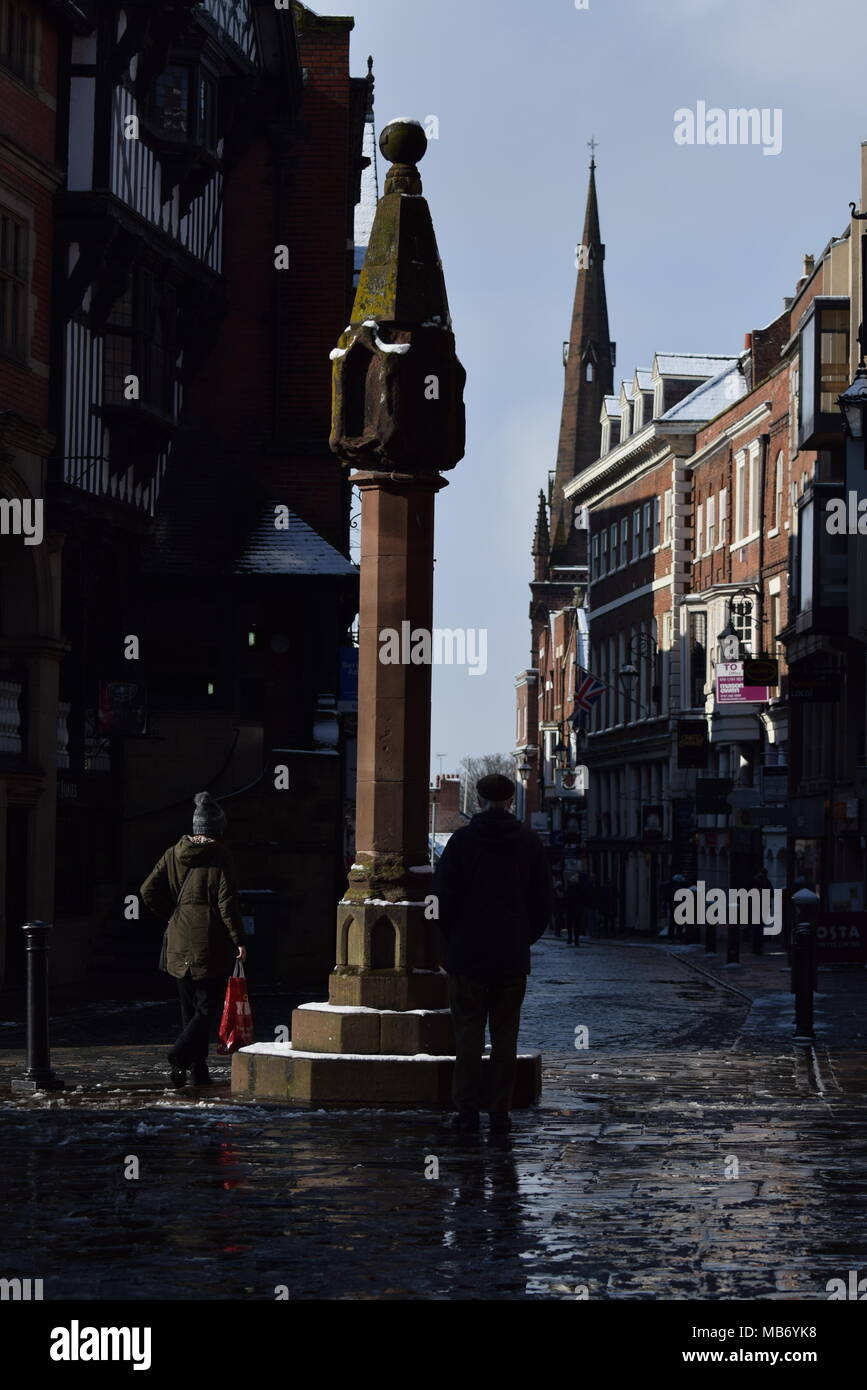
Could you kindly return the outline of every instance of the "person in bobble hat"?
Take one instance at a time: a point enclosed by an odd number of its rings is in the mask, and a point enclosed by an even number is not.
[[[491,775],[476,785],[482,811],[450,837],[438,866],[434,891],[439,901],[439,923],[446,945],[444,966],[449,976],[450,1001],[456,1041],[454,1081],[455,1129],[469,1133],[478,1132],[486,1025],[491,1029],[489,1107],[491,1132],[503,1134],[511,1128],[510,1112],[517,1067],[517,1046],[521,1009],[530,972],[530,946],[542,937],[554,908],[551,869],[542,842],[510,813],[516,785],[504,775]]]
[[[210,1084],[207,1059],[210,1034],[236,959],[246,959],[245,935],[231,858],[223,839],[227,824],[225,813],[207,791],[195,795],[192,831],[166,851],[140,890],[143,901],[155,915],[168,919],[161,968],[177,980],[183,1029],[168,1055],[172,1083],[179,1089],[186,1085],[189,1070],[195,1086]]]

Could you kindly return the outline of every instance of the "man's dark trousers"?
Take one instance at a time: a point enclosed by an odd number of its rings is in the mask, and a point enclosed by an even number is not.
[[[491,1058],[488,1064],[490,1083],[487,1109],[493,1114],[506,1114],[510,1111],[517,1069],[517,1047],[521,1010],[527,987],[527,977],[523,975],[488,981],[453,975],[449,977],[450,1002],[456,1040],[456,1057],[453,1092],[455,1108],[459,1111],[478,1111],[482,1106],[483,1057],[486,1025],[490,1026]]]
[[[171,1060],[178,1066],[186,1068],[206,1062],[212,1024],[225,995],[226,981],[222,976],[194,979],[189,970],[184,977],[177,980],[183,1028],[169,1055]]]

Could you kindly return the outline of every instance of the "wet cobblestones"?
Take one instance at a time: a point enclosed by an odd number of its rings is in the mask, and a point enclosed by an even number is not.
[[[57,1049],[56,1067],[85,1089],[50,1098],[14,1099],[0,1091],[5,1210],[0,1273],[44,1278],[46,1298],[272,1299],[282,1286],[292,1299],[827,1299],[826,1281],[867,1269],[867,1147],[863,1053],[820,1046],[815,1058],[790,1046],[786,1031],[761,1042],[749,1034],[750,1000],[700,978],[666,948],[587,944],[578,951],[552,940],[543,944],[527,1006],[521,1046],[544,1048],[546,1097],[540,1111],[517,1115],[507,1144],[452,1136],[439,1115],[302,1112],[230,1100],[225,1089],[178,1095],[162,1088],[158,1045]],[[575,1049],[575,1027],[590,1028],[590,1050]],[[13,1053],[1,1052],[0,1076],[21,1063]],[[141,1164],[138,1181],[123,1176],[130,1155]],[[159,1009],[141,1011],[157,1025]]]

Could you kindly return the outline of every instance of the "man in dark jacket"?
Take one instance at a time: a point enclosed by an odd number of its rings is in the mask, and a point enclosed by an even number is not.
[[[153,914],[169,919],[166,944],[166,971],[177,980],[183,1029],[168,1056],[173,1084],[178,1088],[185,1086],[190,1068],[194,1085],[207,1085],[210,1081],[207,1065],[208,1046],[212,1023],[224,996],[227,977],[232,973],[235,958],[246,958],[245,935],[230,856],[221,840],[226,828],[226,815],[208,792],[196,794],[191,836],[187,835],[165,853],[141,889],[142,898]]]
[[[516,786],[505,776],[484,777],[476,788],[483,810],[450,838],[438,866],[434,890],[438,899],[440,926],[446,943],[445,967],[449,975],[451,1008],[456,1038],[456,1061],[454,1078],[455,1128],[467,1132],[478,1131],[486,1024],[490,1027],[491,1045],[489,1106],[492,1132],[507,1132],[511,1126],[510,1112],[517,1065],[517,1044],[521,1009],[530,972],[530,946],[541,938],[550,920],[553,904],[551,870],[540,838],[524,828],[510,812]]]

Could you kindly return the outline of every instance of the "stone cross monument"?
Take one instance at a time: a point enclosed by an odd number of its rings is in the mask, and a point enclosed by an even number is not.
[[[435,497],[465,452],[464,372],[456,353],[442,268],[418,167],[428,142],[420,123],[400,119],[385,128],[379,142],[391,164],[376,214],[350,324],[333,355],[332,450],[350,470],[362,496],[362,511],[356,860],[337,917],[336,965],[330,979],[329,1004],[304,1006],[293,1014],[291,1046],[259,1045],[235,1057],[233,1089],[302,1101],[448,1105],[455,1044],[447,1004],[447,977],[439,970],[439,938],[428,847]],[[532,1103],[538,1091],[538,1058],[521,1065],[516,1103]]]

